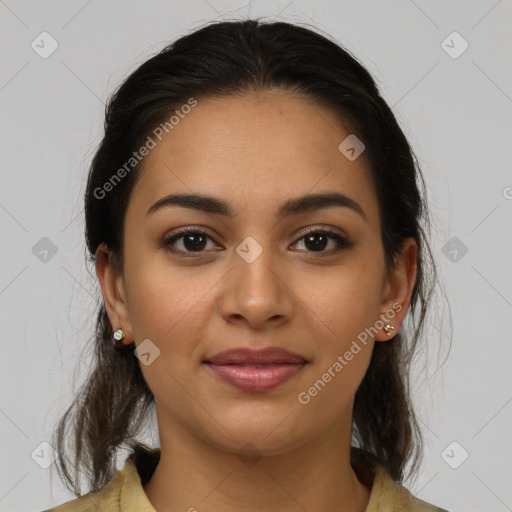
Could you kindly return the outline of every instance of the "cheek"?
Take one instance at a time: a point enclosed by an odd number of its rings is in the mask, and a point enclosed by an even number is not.
[[[162,250],[151,250],[141,243],[138,247],[136,244],[127,244],[125,262],[125,277],[128,308],[134,336],[136,340],[148,338],[159,344],[163,342],[166,334],[173,335],[183,321],[189,322],[187,314],[201,299],[202,288],[196,285],[191,273],[181,272],[172,267]]]
[[[347,402],[357,389],[364,376],[369,364],[374,344],[371,328],[379,317],[381,297],[381,289],[384,267],[378,259],[365,258],[365,254],[359,254],[344,265],[339,267],[333,272],[320,279],[316,279],[317,284],[308,295],[309,316],[313,324],[310,328],[315,338],[316,361],[311,370],[314,378],[306,384],[313,387],[302,390],[307,394],[306,398],[316,396],[314,408],[318,408],[316,413],[320,414],[325,404]]]
[[[135,336],[153,339],[163,344],[169,340],[179,338],[184,331],[194,330],[197,322],[202,323],[202,311],[206,305],[209,298],[204,295],[211,286],[206,279],[194,279],[193,275],[176,272],[170,273],[163,273],[154,268],[154,270],[141,271],[131,278],[130,297],[130,315]]]
[[[339,413],[339,407],[349,406],[351,398],[355,393],[365,374],[369,364],[374,344],[372,337],[365,330],[374,324],[378,317],[378,310],[380,285],[373,272],[359,273],[352,267],[350,272],[340,272],[325,282],[325,287],[308,296],[308,316],[312,322],[309,328],[315,339],[315,360],[311,368],[310,377],[301,388],[297,397],[299,403],[306,404],[312,416],[318,418],[330,418]]]
[[[183,391],[184,383],[190,382],[190,372],[199,354],[201,336],[211,318],[211,299],[207,293],[219,279],[200,278],[199,273],[181,272],[159,269],[156,265],[139,271],[132,276],[130,291],[130,316],[136,345],[148,338],[160,349],[158,355],[150,365],[141,365],[141,369],[148,385],[159,401],[165,402],[171,397],[175,414],[179,415],[179,409],[186,410],[189,404]],[[195,385],[186,384],[187,389],[194,394]]]
[[[335,337],[338,341],[352,339],[366,328],[372,325],[378,318],[381,295],[382,272],[378,267],[361,264],[354,266],[347,266],[320,279],[316,279],[315,287],[310,287],[308,293],[305,288],[302,295],[307,297],[307,304],[314,315],[320,320],[323,327],[322,333],[329,334],[329,338]]]

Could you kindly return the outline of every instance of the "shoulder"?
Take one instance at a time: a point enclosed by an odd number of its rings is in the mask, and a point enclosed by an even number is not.
[[[118,512],[120,509],[120,502],[121,492],[125,481],[126,471],[124,468],[121,470],[116,470],[111,480],[99,491],[89,493],[42,512],[97,512],[100,510],[103,512]]]
[[[160,458],[160,448],[148,448],[143,445],[137,445],[126,460],[122,470],[116,469],[110,481],[99,491],[90,493],[52,508],[42,511],[45,512],[156,512],[144,492],[143,486],[150,478]]]
[[[355,447],[351,447],[351,464],[360,482],[364,484],[370,491],[370,498],[365,512],[449,512],[416,497],[405,487],[393,479],[385,467],[379,464],[375,456],[367,451]]]
[[[426,502],[412,495],[410,491],[400,484],[394,481],[386,470],[380,466],[375,467],[375,478],[371,493],[370,501],[367,508],[367,512],[449,512],[444,509],[440,508],[435,505]]]

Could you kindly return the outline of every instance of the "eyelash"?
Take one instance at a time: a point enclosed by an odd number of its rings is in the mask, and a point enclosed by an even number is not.
[[[354,244],[335,232],[327,229],[318,229],[310,228],[304,232],[300,238],[294,243],[296,243],[311,235],[326,235],[336,243],[336,247],[328,251],[306,251],[306,252],[320,255],[327,254],[337,253],[345,249],[351,248]],[[212,240],[212,238],[206,233],[195,228],[185,228],[170,236],[165,238],[159,243],[160,247],[166,249],[183,257],[198,257],[206,251],[186,251],[178,250],[172,247],[172,243],[188,234],[194,234],[206,237]]]

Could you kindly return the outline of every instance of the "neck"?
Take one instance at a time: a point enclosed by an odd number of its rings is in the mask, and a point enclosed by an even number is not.
[[[365,512],[371,490],[359,481],[350,463],[351,417],[336,422],[322,435],[283,453],[272,455],[250,452],[243,454],[239,452],[234,453],[208,443],[171,421],[163,422],[159,415],[159,425],[161,449],[160,460],[150,480],[144,487],[144,491],[157,512],[193,511],[208,512],[221,510],[225,512],[253,511],[280,512],[286,511]]]

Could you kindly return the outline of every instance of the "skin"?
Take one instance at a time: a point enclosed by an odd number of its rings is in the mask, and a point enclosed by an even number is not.
[[[309,389],[366,328],[397,303],[403,307],[390,322],[398,330],[406,312],[416,277],[416,243],[409,238],[390,273],[385,267],[377,199],[364,153],[354,161],[348,160],[337,147],[351,132],[331,112],[315,102],[290,92],[273,90],[237,96],[198,99],[198,104],[148,155],[129,201],[125,219],[123,268],[117,267],[104,244],[98,248],[96,266],[109,318],[115,330],[121,327],[136,345],[149,338],[161,352],[151,364],[141,366],[145,379],[155,396],[161,449],[161,461],[144,490],[157,512],[188,510],[193,507],[201,511],[365,511],[371,491],[360,482],[350,464],[353,397],[367,369],[375,342],[388,342],[390,337],[382,329],[306,406],[297,401],[298,394]],[[201,361],[224,349],[240,346],[262,348],[272,344],[301,354],[310,362],[288,382],[265,392],[245,392],[219,379]],[[360,204],[366,219],[349,207],[331,207],[278,220],[274,213],[287,199],[320,192],[340,192]],[[228,201],[236,213],[232,219],[175,205],[146,216],[149,206],[170,193],[203,193]],[[158,245],[172,230],[186,226],[195,227],[210,237],[195,258],[182,257]],[[319,229],[329,227],[355,244],[336,253],[333,239],[318,249],[305,241],[303,229],[309,226]],[[264,252],[249,264],[235,250],[248,235],[255,239]],[[193,252],[193,245],[179,238],[173,245],[178,250]],[[251,446],[257,456],[243,461],[244,446]]]

